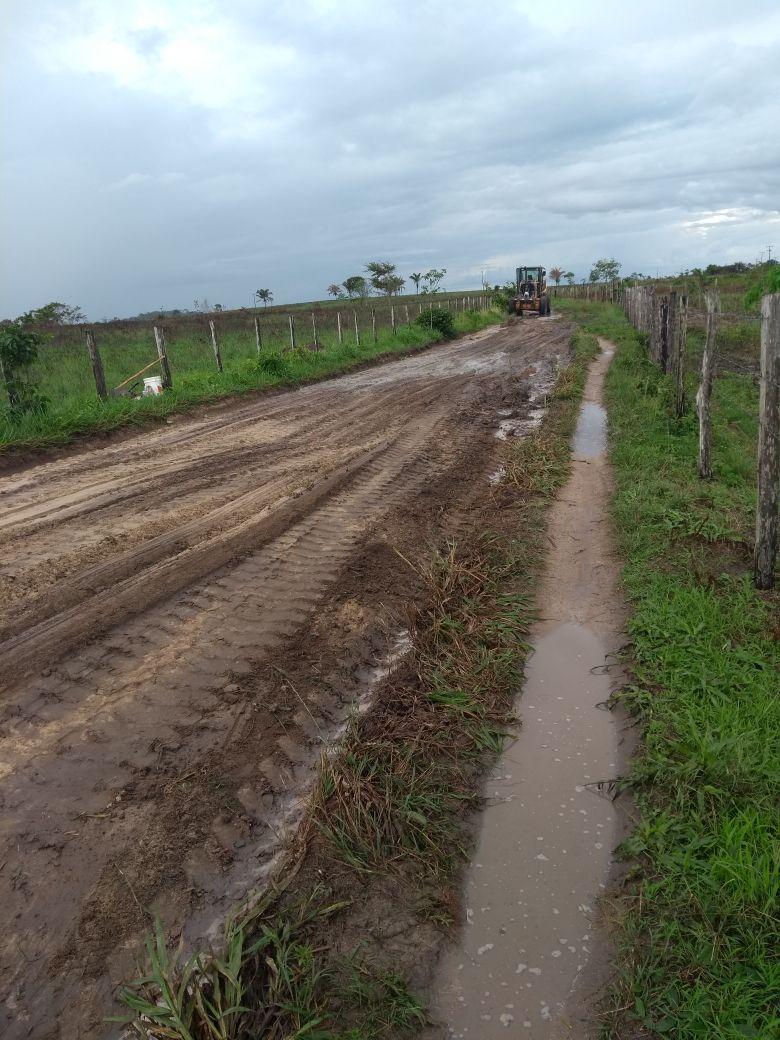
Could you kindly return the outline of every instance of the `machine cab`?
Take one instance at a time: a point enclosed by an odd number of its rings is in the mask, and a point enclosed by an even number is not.
[[[546,288],[545,278],[546,274],[546,270],[542,267],[538,266],[521,267],[516,269],[516,282],[518,295],[522,298],[532,300],[539,297],[543,293]]]

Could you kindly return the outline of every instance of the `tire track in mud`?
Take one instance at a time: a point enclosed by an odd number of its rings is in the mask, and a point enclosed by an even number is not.
[[[462,527],[494,451],[497,409],[522,411],[532,383],[544,383],[557,356],[565,353],[570,330],[560,325],[510,329],[289,394],[237,410],[238,416],[195,422],[196,431],[161,431],[155,453],[170,447],[167,480],[176,480],[184,498],[166,531],[19,600],[0,651],[7,688],[0,706],[1,882],[9,924],[0,941],[0,994],[8,1008],[0,1020],[7,1036],[75,1036],[104,1036],[102,1017],[111,1007],[111,979],[130,973],[140,931],[147,925],[129,891],[176,930],[204,898],[207,911],[231,885],[249,885],[280,844],[276,832],[318,753],[306,745],[336,731],[350,706],[358,676],[370,668],[384,643],[385,604],[401,599],[404,591],[379,582],[371,605],[334,610],[338,588],[355,579],[356,555],[368,536],[388,547],[399,542],[422,546],[456,501],[466,504],[454,524]],[[321,618],[322,653],[342,663],[311,704],[301,705],[291,687],[257,679],[277,648],[287,646],[280,668],[295,654],[295,632]],[[111,480],[122,493],[121,475],[103,476],[103,451],[43,465],[7,482],[29,496],[24,508],[47,509],[47,499],[66,494],[75,469],[100,497]],[[236,428],[254,430],[257,465],[215,470],[212,499],[223,502],[200,517],[175,523],[188,509],[186,480],[217,451],[227,458]],[[61,522],[64,557],[75,526],[99,521],[109,532],[122,522],[122,508],[90,499],[87,484],[80,489],[84,511]],[[126,451],[129,479],[149,462],[148,447],[131,442],[105,450],[108,473]],[[305,462],[309,485],[300,495],[280,494],[289,475],[280,469],[287,449]],[[50,522],[36,530],[23,529],[28,551],[59,527]],[[154,483],[130,500],[136,509],[154,506]],[[268,416],[278,425],[276,442],[262,429]],[[373,590],[370,569],[360,579]]]

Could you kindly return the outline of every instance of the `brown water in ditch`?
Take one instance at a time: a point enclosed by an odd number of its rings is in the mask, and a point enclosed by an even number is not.
[[[607,513],[611,474],[605,454],[606,418],[601,402],[604,378],[612,355],[611,345],[601,340],[602,351],[590,371],[574,441],[572,475],[552,508],[549,523],[551,548],[539,602],[542,620],[536,627],[519,708],[523,722],[518,738],[500,759],[486,787],[488,805],[482,817],[478,844],[465,886],[466,922],[458,945],[446,952],[439,966],[432,1003],[437,1035],[467,1040],[514,1036],[543,1040],[595,1036],[591,999],[606,977],[608,948],[597,921],[597,901],[606,884],[621,826],[617,808],[596,785],[617,773],[620,735],[617,723],[602,705],[620,680],[612,655],[620,647],[624,616],[617,588],[618,565],[613,554]]]

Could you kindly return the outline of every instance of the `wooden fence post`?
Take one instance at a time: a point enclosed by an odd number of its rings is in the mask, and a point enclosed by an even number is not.
[[[107,399],[108,395],[102,361],[95,341],[94,332],[91,330],[86,330],[86,337],[87,346],[91,362],[98,396],[103,400]]]
[[[411,320],[409,312],[409,308],[408,305],[404,305],[405,317],[407,326],[411,326]]]
[[[664,362],[663,371],[668,373],[675,357],[677,325],[677,313],[678,301],[677,292],[673,290],[669,294],[669,299],[667,313],[667,333],[666,354]]]
[[[396,323],[395,318],[394,307],[392,304],[390,307],[390,318],[392,334],[394,337],[396,333]]]
[[[291,313],[288,317],[289,324],[289,328],[291,347],[292,350],[295,350],[297,346],[295,325],[294,318]]]
[[[259,357],[262,347],[262,340],[258,316],[254,316],[254,323],[256,346],[256,352]]]
[[[668,355],[669,313],[669,297],[665,293],[661,298],[659,310],[659,324],[658,353],[657,362],[662,371],[666,371]]]
[[[217,369],[221,374],[223,371],[223,367],[220,348],[217,337],[214,320],[209,320],[209,326],[213,351]]]
[[[698,472],[701,479],[712,479],[711,454],[711,418],[710,403],[715,367],[717,327],[720,303],[717,289],[710,289],[707,293],[706,300],[707,316],[705,345],[702,360],[701,382],[696,397],[696,405],[699,421],[699,439]]]
[[[315,349],[319,348],[318,330],[317,327],[316,316],[314,312],[311,313],[313,336],[313,341]]]
[[[357,310],[353,311],[355,332],[356,340],[356,346],[359,347],[361,346]]]
[[[343,343],[343,337],[341,317],[340,312],[337,312],[337,332],[339,345]]]
[[[376,316],[374,307],[371,309],[372,335],[374,344],[378,343],[377,342],[377,335]]]
[[[758,468],[758,486],[754,559],[755,584],[758,589],[770,589],[773,585],[778,538],[778,484],[780,480],[780,293],[763,296],[761,311],[762,315],[761,342],[761,373],[759,409]]]
[[[684,375],[684,363],[687,329],[687,313],[688,299],[686,295],[682,295],[679,300],[677,325],[675,341],[675,414],[678,419],[684,414],[685,406]]]
[[[172,389],[172,379],[171,372],[168,360],[164,332],[161,327],[155,326],[153,328],[156,346],[162,374],[162,383],[164,389]]]

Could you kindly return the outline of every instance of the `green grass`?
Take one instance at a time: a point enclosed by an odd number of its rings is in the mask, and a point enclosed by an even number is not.
[[[702,483],[696,476],[697,428],[694,414],[672,420],[670,382],[648,362],[644,345],[615,307],[578,305],[578,316],[589,330],[611,338],[619,347],[606,382],[611,452],[615,472],[614,519],[624,563],[623,584],[634,612],[629,626],[634,684],[621,696],[642,722],[643,740],[627,781],[635,793],[639,819],[624,851],[638,862],[635,880],[621,900],[619,982],[610,1028],[611,1036],[669,1035],[679,1040],[729,1040],[780,1037],[780,962],[777,955],[780,842],[780,700],[777,595],[756,592],[750,578],[750,550],[754,510],[757,394],[749,379],[728,373],[716,381],[714,395],[714,480]]]
[[[309,351],[310,328],[300,321],[298,328],[299,349],[292,351],[280,320],[264,328],[263,348],[259,357],[256,352],[253,327],[248,316],[243,329],[234,327],[220,335],[224,372],[218,373],[205,329],[170,337],[167,345],[174,386],[164,395],[142,399],[112,398],[102,403],[97,397],[87,353],[81,340],[70,337],[43,345],[31,373],[50,402],[44,413],[29,413],[16,420],[9,412],[0,389],[0,450],[48,447],[63,444],[85,434],[104,433],[125,426],[160,422],[170,415],[222,397],[282,386],[292,386],[347,370],[366,360],[421,347],[438,340],[437,334],[416,325],[398,325],[395,336],[389,327],[379,327],[375,344],[364,314],[361,319],[361,345],[357,347],[353,329],[345,323],[343,341],[340,345],[332,321],[319,332],[323,350]],[[150,326],[122,328],[101,339],[100,346],[108,385],[114,386],[156,357]],[[459,311],[455,321],[457,333],[473,332],[500,320],[497,311]]]
[[[229,919],[222,955],[196,953],[185,962],[169,950],[159,924],[147,944],[148,972],[119,993],[130,1014],[116,1019],[145,1040],[173,1037],[177,1040],[231,1040],[258,1035],[270,1040],[390,1040],[425,1022],[425,1012],[395,973],[371,971],[356,954],[349,958],[328,958],[310,942],[310,926],[326,921],[343,908],[343,904],[328,904],[320,887],[306,897],[286,906],[283,912],[273,909],[272,899],[264,899],[251,913]],[[352,1023],[344,1030],[334,1021],[333,1004],[340,1004]]]

